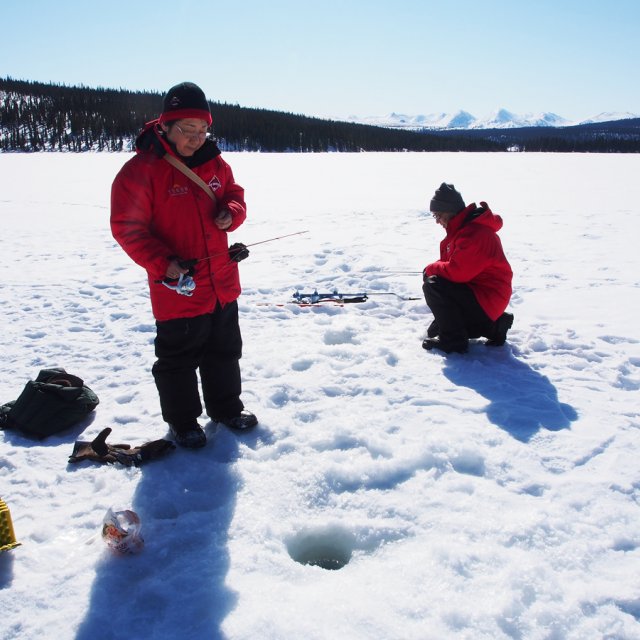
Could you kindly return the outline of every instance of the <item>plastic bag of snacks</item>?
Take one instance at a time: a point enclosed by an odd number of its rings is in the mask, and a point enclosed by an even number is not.
[[[110,508],[107,512],[103,520],[102,537],[109,548],[120,554],[132,554],[139,553],[145,544],[140,534],[141,526],[141,522],[139,516],[134,512],[130,510],[117,510]]]

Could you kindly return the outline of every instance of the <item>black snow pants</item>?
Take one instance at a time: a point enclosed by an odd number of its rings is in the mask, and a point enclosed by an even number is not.
[[[423,287],[426,302],[433,314],[437,325],[440,342],[449,345],[462,345],[467,343],[469,338],[492,337],[495,329],[495,323],[487,315],[478,302],[469,286],[463,283],[456,283],[438,276],[430,276],[425,279]]]
[[[182,318],[156,323],[157,331],[155,342],[155,352],[157,360],[151,368],[159,394],[163,419],[169,423],[178,425],[191,423],[201,415],[202,409],[198,386],[197,369],[199,371],[206,413],[212,418],[237,416],[245,408],[241,400],[241,381],[239,361],[242,353],[242,340],[239,326],[237,301],[222,306],[218,305],[213,313],[187,318]]]

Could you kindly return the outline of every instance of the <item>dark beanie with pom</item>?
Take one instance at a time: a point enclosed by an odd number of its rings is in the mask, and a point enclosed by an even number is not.
[[[456,214],[465,208],[465,203],[460,193],[455,188],[453,184],[448,184],[443,182],[436,191],[430,202],[430,212],[443,212]]]
[[[213,123],[208,102],[203,91],[196,84],[189,82],[183,82],[173,87],[168,91],[163,100],[163,110],[158,122],[165,123],[186,118],[195,118],[205,120],[209,126]]]

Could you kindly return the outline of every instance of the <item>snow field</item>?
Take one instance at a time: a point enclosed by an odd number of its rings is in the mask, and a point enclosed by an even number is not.
[[[0,367],[4,402],[13,399],[40,368],[58,365],[84,378],[102,401],[92,418],[72,431],[35,443],[13,432],[0,432],[0,494],[10,507],[21,548],[0,555],[0,639],[42,639],[53,628],[58,638],[118,638],[133,628],[146,638],[404,638],[640,638],[638,480],[637,475],[640,350],[637,334],[638,284],[638,157],[630,155],[458,154],[340,154],[296,155],[224,154],[247,193],[249,219],[231,238],[248,244],[306,229],[308,234],[255,246],[242,265],[243,401],[261,420],[254,432],[238,435],[203,421],[210,439],[204,451],[179,451],[139,469],[66,464],[75,439],[91,439],[107,425],[114,429],[109,441],[137,443],[166,436],[151,375],[155,327],[149,306],[144,273],[117,247],[108,230],[109,185],[127,155],[0,155],[2,254],[9,268],[0,289],[4,355]],[[485,200],[506,222],[500,234],[515,273],[514,322],[506,347],[492,350],[477,342],[466,356],[426,352],[419,346],[431,316],[423,301],[396,297],[421,297],[421,277],[394,271],[420,271],[436,254],[442,231],[427,213],[430,196],[442,180],[454,182],[467,202]],[[134,509],[142,518],[145,549],[138,557],[114,558],[98,537],[103,515],[111,504]],[[316,289],[371,293],[365,304],[303,308],[286,304],[294,290]],[[296,562],[317,555],[340,559],[346,566],[333,571]]]

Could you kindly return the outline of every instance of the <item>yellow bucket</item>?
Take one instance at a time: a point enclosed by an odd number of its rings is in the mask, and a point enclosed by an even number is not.
[[[8,508],[4,501],[0,498],[0,552],[12,549],[22,543],[16,542],[16,540],[10,513]]]

